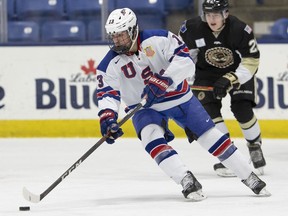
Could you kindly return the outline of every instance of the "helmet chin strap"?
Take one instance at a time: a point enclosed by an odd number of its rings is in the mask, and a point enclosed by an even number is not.
[[[135,51],[136,53],[138,49],[137,46],[137,40],[139,33],[139,29],[138,25],[136,31],[135,29],[136,33],[137,34],[135,34],[133,39],[131,39],[132,41],[131,48],[130,46],[129,52],[135,53]]]
[[[135,39],[132,43],[131,48],[130,47],[129,52],[133,53],[137,52],[137,44]]]
[[[225,26],[225,20],[223,24],[220,28],[217,29],[217,32],[223,31],[222,30]]]
[[[229,13],[225,11],[222,12],[223,20],[223,25],[216,30],[216,32],[218,32],[222,31],[225,26],[226,22],[227,17],[228,19]]]

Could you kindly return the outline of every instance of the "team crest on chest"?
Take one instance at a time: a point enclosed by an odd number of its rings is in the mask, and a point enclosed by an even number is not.
[[[215,67],[220,68],[226,68],[233,64],[234,64],[234,60],[232,51],[231,50],[224,47],[217,47],[209,49],[205,52],[205,58],[206,62]]]
[[[149,47],[144,48],[144,51],[147,57],[153,57],[155,53],[155,52],[151,46],[147,46]]]

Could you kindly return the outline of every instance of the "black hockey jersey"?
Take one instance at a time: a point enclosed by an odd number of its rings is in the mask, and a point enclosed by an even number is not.
[[[194,51],[197,52],[196,73],[195,80],[210,80],[212,84],[221,76],[228,72],[235,72],[239,65],[243,63],[245,67],[249,70],[249,64],[250,60],[254,61],[255,59],[259,63],[259,58],[260,54],[257,45],[252,29],[247,25],[234,16],[230,14],[226,20],[225,26],[216,38],[206,22],[202,21],[200,16],[185,21],[181,27],[179,34],[187,45],[190,51],[190,53]],[[258,70],[251,70],[251,77]],[[242,59],[248,59],[248,61],[242,62]]]

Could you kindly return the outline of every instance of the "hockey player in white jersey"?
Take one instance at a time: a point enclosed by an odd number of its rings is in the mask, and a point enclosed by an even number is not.
[[[162,170],[178,184],[181,184],[183,188],[182,192],[185,198],[194,201],[204,200],[206,196],[202,190],[202,186],[189,169],[181,160],[178,154],[168,143],[174,139],[174,135],[168,128],[168,120],[172,119],[185,131],[189,142],[195,140],[211,154],[219,159],[225,166],[234,171],[244,184],[248,186],[255,194],[269,196],[269,192],[265,189],[266,185],[252,170],[248,163],[240,152],[227,136],[219,131],[197,98],[193,95],[185,78],[192,77],[195,71],[194,63],[189,55],[189,51],[185,44],[174,34],[165,30],[147,30],[139,31],[136,14],[129,8],[123,8],[112,11],[107,20],[105,27],[108,36],[111,40],[111,49],[106,55],[97,68],[97,92],[101,130],[102,135],[110,134],[106,142],[111,144],[124,133],[117,123],[118,114],[121,102],[125,103],[128,110],[134,107],[146,97],[146,103],[142,109],[136,112],[132,119],[136,132],[146,151],[155,161]]]

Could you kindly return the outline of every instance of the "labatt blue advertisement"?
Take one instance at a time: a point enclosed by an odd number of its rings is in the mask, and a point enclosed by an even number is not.
[[[100,46],[75,46],[35,47],[2,47],[0,51],[1,59],[0,65],[1,69],[0,76],[0,137],[65,137],[89,137],[100,136],[96,90],[97,66],[108,50],[108,46],[102,45]],[[266,133],[268,137],[288,137],[288,133],[285,129],[288,125],[288,45],[278,44],[260,44],[259,48],[261,53],[259,69],[257,73],[257,105],[255,112],[262,128],[264,138]],[[229,106],[229,97],[223,100],[223,115],[228,124],[232,125],[232,136],[235,122]],[[129,120],[123,127],[130,128],[125,136],[134,136],[135,132],[131,130],[132,126]],[[119,111],[119,118],[125,115],[124,110],[125,104]],[[177,131],[177,126],[171,124],[171,129]],[[235,137],[239,135],[234,133]]]

